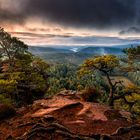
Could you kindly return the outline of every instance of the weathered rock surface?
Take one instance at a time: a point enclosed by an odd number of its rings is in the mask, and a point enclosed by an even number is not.
[[[4,139],[13,140],[17,139],[20,140],[96,140],[107,140],[111,139],[118,140],[127,140],[136,138],[140,138],[140,125],[131,123],[131,115],[129,112],[123,111],[114,110],[107,106],[96,103],[90,103],[82,101],[79,94],[73,93],[73,94],[69,91],[65,91],[57,95],[52,98],[40,100],[35,101],[34,104],[27,107],[21,108],[17,110],[17,115],[14,117],[0,122],[0,140],[6,140]]]

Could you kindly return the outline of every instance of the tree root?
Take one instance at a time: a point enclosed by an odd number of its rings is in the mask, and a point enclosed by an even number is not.
[[[128,133],[132,131],[140,131],[140,125],[135,125],[128,127],[124,127],[118,128],[118,129],[115,134],[116,135],[122,135]]]
[[[40,118],[40,119],[34,122],[29,122],[25,124],[19,125],[18,128],[26,126],[29,126],[34,125],[31,128],[20,137],[16,138],[16,140],[30,140],[37,137],[38,138],[46,139],[47,137],[47,140],[55,140],[55,137],[60,136],[64,138],[64,139],[75,140],[94,140],[98,139],[102,140],[106,139],[111,140],[113,137],[125,135],[125,134],[133,132],[140,132],[140,125],[135,125],[128,127],[121,127],[112,135],[106,136],[108,135],[100,135],[100,134],[96,136],[97,135],[90,136],[92,137],[87,137],[83,135],[80,135],[73,133],[67,128],[61,124],[59,124],[57,120],[53,119],[53,117],[51,116],[46,116],[44,120],[44,118]],[[139,138],[135,137],[130,139],[134,140],[136,140]],[[54,120],[56,120],[52,122],[48,122],[48,120],[50,120],[51,117],[51,121]],[[48,117],[49,119],[47,119]]]
[[[70,132],[69,129],[58,123],[53,123],[48,126],[50,127],[55,127],[55,128],[66,132]]]
[[[29,122],[25,124],[22,124],[16,127],[17,128],[25,127],[26,126],[30,126],[35,124],[37,124],[33,122]]]
[[[18,140],[29,140],[34,137],[37,136],[37,137],[45,139],[47,135],[47,139],[49,140],[48,135],[50,136],[50,140],[54,140],[55,135],[57,134],[67,138],[69,138],[73,140],[96,140],[93,138],[91,138],[83,136],[77,135],[71,132],[70,131],[69,129],[62,125],[58,123],[55,122],[50,124],[38,123],[36,124],[30,129],[20,137],[15,139]],[[28,124],[21,125],[23,126],[27,126],[31,123],[26,123]]]
[[[56,133],[68,138],[71,138],[73,140],[96,140],[93,138],[87,137],[73,134],[71,133],[59,130],[57,130]]]

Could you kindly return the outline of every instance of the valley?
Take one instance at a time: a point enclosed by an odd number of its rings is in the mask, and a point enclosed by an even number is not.
[[[35,55],[41,57],[49,62],[61,63],[65,63],[80,64],[86,59],[95,56],[97,56],[110,54],[120,56],[125,54],[122,52],[123,48],[125,48],[132,45],[123,45],[121,46],[114,46],[110,47],[104,46],[70,46],[50,46],[46,47],[42,46],[42,47],[33,46],[29,47],[29,51]]]

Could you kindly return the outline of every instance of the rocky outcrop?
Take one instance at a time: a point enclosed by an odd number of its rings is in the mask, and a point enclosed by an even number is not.
[[[107,106],[96,103],[92,103],[84,102],[81,98],[80,94],[75,92],[67,91],[63,91],[57,95],[52,98],[39,100],[36,101],[31,105],[27,107],[21,108],[17,110],[17,115],[10,119],[0,122],[0,139],[4,140],[5,139],[31,140],[99,140],[107,140],[112,139],[127,140],[136,138],[140,137],[140,124],[133,124],[131,120],[131,113],[124,111],[114,110]]]

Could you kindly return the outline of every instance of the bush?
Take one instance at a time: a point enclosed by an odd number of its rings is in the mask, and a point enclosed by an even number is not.
[[[12,100],[9,98],[5,96],[7,95],[1,94],[0,95],[0,103],[3,104],[11,105],[12,104]]]
[[[17,113],[16,112],[13,106],[5,104],[0,104],[0,120],[2,120],[13,116]]]
[[[82,91],[82,98],[84,101],[91,102],[98,102],[98,98],[100,94],[99,93],[97,90],[98,89],[92,88],[86,88],[86,89]]]

